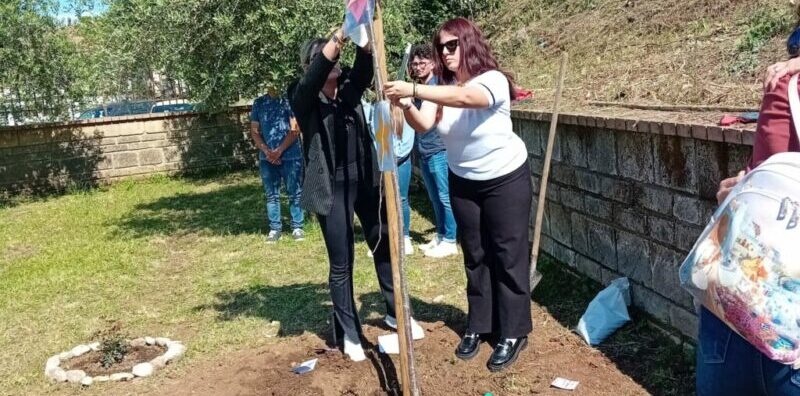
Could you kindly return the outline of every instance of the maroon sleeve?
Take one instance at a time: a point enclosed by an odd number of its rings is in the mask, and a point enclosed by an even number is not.
[[[764,95],[758,121],[752,157],[747,171],[750,171],[774,154],[789,151],[800,151],[800,144],[792,120],[788,97],[788,87],[791,76],[786,76],[779,81],[774,89]]]

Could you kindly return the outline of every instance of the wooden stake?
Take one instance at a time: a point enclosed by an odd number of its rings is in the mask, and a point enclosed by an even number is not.
[[[537,269],[538,254],[540,242],[541,228],[544,212],[549,174],[553,148],[557,129],[559,108],[561,99],[568,59],[568,53],[564,52],[562,56],[557,87],[555,95],[555,101],[551,121],[540,186],[532,246],[531,265],[529,280],[530,282],[531,294],[543,277]]]
[[[596,101],[589,101],[588,104],[593,106],[606,107],[623,107],[633,109],[664,111],[707,111],[730,112],[759,112],[759,109],[755,108],[728,106],[696,105],[649,105],[629,103]]]
[[[410,317],[410,300],[405,283],[404,264],[404,253],[402,235],[403,223],[400,214],[400,198],[396,172],[384,171],[383,176],[385,191],[389,232],[391,261],[396,315],[400,354],[400,378],[402,389],[402,394],[406,396],[418,396],[419,392],[414,365],[414,358]],[[375,16],[372,35],[378,72],[376,76],[378,80],[378,97],[383,99],[382,84],[388,80],[382,18],[382,9],[379,1],[376,1]],[[396,111],[392,108],[393,118],[398,116]],[[390,143],[386,149],[393,150]],[[392,122],[393,130],[396,123]]]

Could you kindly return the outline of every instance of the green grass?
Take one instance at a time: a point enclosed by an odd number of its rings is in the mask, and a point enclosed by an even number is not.
[[[65,196],[24,200],[0,208],[0,335],[0,394],[45,394],[75,391],[73,387],[58,387],[47,384],[41,371],[46,357],[92,339],[111,326],[120,325],[126,334],[174,337],[191,346],[187,360],[275,342],[282,337],[327,330],[328,303],[327,281],[328,264],[318,225],[312,220],[306,226],[307,238],[300,246],[288,237],[273,245],[264,244],[265,225],[262,183],[255,173],[240,173],[199,179],[175,179],[163,177],[125,182],[103,189],[73,192]],[[458,306],[457,313],[464,307],[463,286],[440,288],[441,284],[464,285],[462,266],[456,259],[423,268],[425,258],[411,259],[408,275],[412,294],[421,301],[444,295],[443,303]],[[378,306],[377,283],[364,241],[358,241],[355,286],[367,313]],[[415,211],[412,222],[417,240],[431,228],[430,222]],[[103,394],[103,386],[89,388],[87,394]]]
[[[48,384],[42,372],[46,357],[82,343],[97,340],[112,327],[129,336],[164,336],[182,340],[189,346],[186,359],[168,368],[167,376],[179,376],[194,363],[233,351],[286,342],[305,332],[327,335],[330,304],[326,286],[328,268],[324,245],[317,224],[310,220],[306,226],[307,240],[299,244],[286,237],[274,246],[263,242],[266,230],[261,182],[255,173],[236,173],[191,179],[159,177],[122,183],[96,190],[77,190],[63,196],[16,201],[0,209],[0,352],[0,395],[105,394],[116,392],[144,392],[158,387],[158,381],[142,382],[133,390],[100,384],[86,389]],[[671,394],[667,389],[679,389],[688,376],[667,360],[675,345],[639,320],[612,338],[605,352],[655,394]],[[416,316],[424,321],[463,321],[466,301],[464,290],[465,279],[460,256],[447,260],[428,260],[418,254],[409,258],[408,282]],[[546,307],[566,327],[574,326],[597,286],[575,278],[549,261],[541,264],[547,280],[537,290],[534,301]],[[363,241],[358,239],[355,278],[356,293],[363,319],[380,317],[383,308],[374,271]],[[412,195],[412,238],[419,242],[433,231],[425,194]],[[663,367],[638,377],[635,364],[643,360],[646,368]]]

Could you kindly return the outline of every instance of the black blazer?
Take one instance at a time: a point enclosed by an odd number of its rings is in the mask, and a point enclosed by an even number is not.
[[[303,148],[306,166],[303,190],[300,203],[302,208],[310,212],[325,216],[329,215],[333,202],[335,151],[334,113],[330,111],[328,106],[321,105],[324,95],[321,91],[335,62],[329,61],[321,52],[312,62],[301,79],[290,86],[287,95],[303,136]],[[355,111],[359,141],[359,151],[363,154],[365,173],[364,181],[377,188],[381,180],[371,135],[367,129],[361,99],[365,90],[371,84],[374,73],[372,56],[358,48],[353,68],[348,72],[344,72],[339,79],[338,95],[343,106],[349,106]]]

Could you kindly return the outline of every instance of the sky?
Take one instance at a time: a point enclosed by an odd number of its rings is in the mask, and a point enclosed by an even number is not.
[[[74,19],[76,16],[74,6],[75,0],[58,0],[59,9],[56,15],[57,19],[61,20],[69,18]],[[88,11],[89,12],[84,12],[84,15],[88,15],[101,13],[106,9],[104,2],[101,0],[89,0],[94,3],[93,9]]]

